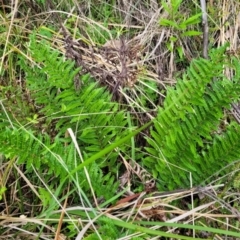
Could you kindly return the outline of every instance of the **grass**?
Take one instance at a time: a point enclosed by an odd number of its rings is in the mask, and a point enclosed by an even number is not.
[[[65,42],[60,22],[67,33],[80,42],[77,46],[83,60],[84,68],[90,72],[93,77],[112,92],[114,99],[120,103],[123,108],[127,108],[134,121],[128,120],[128,126],[132,129],[136,126],[145,126],[134,131],[124,138],[114,142],[109,142],[109,146],[83,162],[83,153],[76,139],[78,129],[69,129],[68,134],[75,147],[75,170],[70,171],[61,156],[56,156],[57,161],[65,168],[69,175],[62,181],[47,174],[47,170],[40,173],[33,167],[31,172],[27,172],[25,164],[17,165],[18,159],[1,155],[0,182],[0,239],[113,239],[216,239],[223,239],[228,236],[239,240],[239,162],[234,163],[235,170],[232,166],[226,166],[229,170],[229,174],[220,178],[216,175],[209,180],[210,184],[197,188],[181,189],[171,192],[158,192],[150,193],[143,191],[145,183],[141,174],[151,175],[138,160],[143,152],[137,146],[145,144],[144,136],[148,135],[147,124],[156,114],[157,106],[162,104],[165,97],[167,87],[176,84],[176,77],[181,75],[192,59],[202,55],[202,35],[185,36],[186,29],[177,27],[189,17],[197,14],[201,11],[197,1],[184,1],[174,15],[156,1],[136,1],[125,4],[120,1],[81,1],[81,5],[74,1],[55,1],[16,1],[12,4],[6,2],[0,7],[1,15],[0,39],[1,49],[0,69],[1,75],[1,116],[4,112],[9,118],[8,124],[23,128],[20,122],[25,121],[25,126],[33,124],[37,107],[30,100],[27,105],[32,106],[30,111],[17,111],[16,105],[21,104],[21,109],[30,109],[24,106],[26,99],[31,99],[24,82],[24,73],[18,71],[17,54],[22,54],[32,61],[27,54],[29,36],[34,30],[38,30],[38,39],[47,39],[53,48],[65,53],[64,46]],[[215,3],[209,1],[208,5],[210,30],[209,34],[210,46],[216,47],[230,41],[229,53],[238,56],[238,11],[240,4],[227,1],[219,1]],[[98,198],[86,166],[112,151],[119,152],[122,166],[107,170],[114,172],[118,181],[121,177],[125,182],[124,187],[113,197],[103,200]],[[120,155],[119,146],[131,138],[131,152]],[[120,78],[122,63],[123,56],[127,56],[126,65],[128,75],[124,77],[124,81]],[[198,22],[184,26],[190,31],[201,31],[201,18]],[[122,46],[128,46],[128,52],[123,54],[118,50],[119,58],[116,58],[116,47],[122,40]],[[167,24],[160,23],[160,19],[169,19],[178,26]],[[76,173],[83,169],[85,178],[80,180]],[[83,180],[91,192],[86,192],[81,188]],[[52,152],[45,144],[46,151]],[[137,138],[132,137],[141,131]],[[225,75],[232,75],[230,71]]]

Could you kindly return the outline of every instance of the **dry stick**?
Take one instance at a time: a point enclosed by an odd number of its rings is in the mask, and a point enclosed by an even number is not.
[[[233,103],[232,104],[232,110],[231,111],[236,121],[240,124],[240,104],[238,103],[239,104]]]
[[[66,207],[67,206],[68,196],[66,196],[66,198],[64,202],[64,203],[60,217],[58,224],[57,231],[56,231],[54,240],[60,240],[61,238],[60,233],[61,235],[61,230],[64,216]],[[70,184],[68,186],[67,193],[69,192]]]
[[[208,24],[206,8],[206,0],[200,0],[202,13],[202,18],[203,34],[203,56],[206,60],[208,57],[208,31],[209,33],[208,28]]]

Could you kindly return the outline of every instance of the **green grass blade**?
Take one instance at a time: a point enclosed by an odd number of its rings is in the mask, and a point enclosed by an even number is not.
[[[113,143],[107,147],[102,150],[91,157],[87,159],[82,163],[78,165],[75,169],[70,172],[68,176],[70,176],[72,175],[84,167],[88,165],[98,159],[107,154],[122,144],[130,139],[134,136],[141,132],[143,130],[149,127],[152,123],[152,121],[151,121],[147,123],[140,128],[128,134],[128,135],[121,139]]]

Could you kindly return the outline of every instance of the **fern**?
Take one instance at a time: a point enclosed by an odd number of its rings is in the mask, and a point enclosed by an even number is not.
[[[211,144],[207,144],[205,148],[205,149],[202,150],[201,155],[197,156],[199,157],[198,162],[203,162],[206,164],[201,165],[202,169],[201,173],[208,172],[209,167],[211,170],[212,166],[214,166],[216,171],[216,169],[220,169],[224,167],[230,163],[231,161],[236,160],[239,158],[240,154],[240,127],[236,122],[232,122],[227,128],[225,132],[223,134],[219,135],[215,135]],[[202,180],[204,176],[205,175],[202,175]]]
[[[179,79],[175,88],[168,88],[163,108],[159,108],[158,115],[154,123],[154,129],[151,130],[151,138],[147,138],[149,145],[146,149],[150,155],[144,159],[144,163],[148,168],[153,169],[154,176],[161,179],[162,183],[161,188],[167,188],[172,189],[178,187],[182,187],[189,186],[189,172],[192,172],[194,184],[198,184],[213,173],[240,156],[239,146],[240,128],[235,124],[231,124],[225,133],[217,133],[223,114],[223,108],[229,109],[232,101],[237,100],[240,92],[237,79],[230,81],[223,75],[223,71],[226,57],[224,53],[226,46],[212,52],[209,60],[201,59],[193,61],[182,80]],[[239,71],[238,62],[234,61],[233,68]],[[234,152],[234,154],[225,154],[225,153]],[[176,166],[182,168],[177,170]],[[170,175],[172,180],[169,180]]]
[[[113,240],[119,238],[120,233],[119,233],[120,231],[113,223],[110,218],[104,217],[100,217],[98,220],[99,225],[98,232],[100,236],[104,236],[104,239]],[[84,240],[98,240],[99,238],[97,233],[93,233],[84,238]]]
[[[52,49],[47,45],[43,43],[37,44],[33,37],[30,47],[35,61],[38,65],[43,65],[43,68],[35,67],[33,68],[25,63],[27,61],[20,61],[20,65],[24,70],[27,75],[27,82],[32,95],[37,105],[41,106],[40,113],[46,116],[46,125],[54,125],[59,134],[64,134],[67,128],[78,126],[79,131],[78,136],[79,142],[84,151],[97,152],[103,148],[112,141],[114,137],[121,135],[122,130],[127,124],[124,112],[120,111],[117,103],[111,102],[111,96],[104,88],[98,87],[96,82],[87,73],[81,77],[82,85],[80,93],[76,93],[73,83],[73,79],[80,69],[72,71],[71,75],[61,73],[65,71],[69,73],[74,64],[70,61],[64,62],[64,59],[59,57],[59,53]],[[51,71],[58,65],[57,71]],[[59,83],[68,83],[67,85]]]
[[[62,177],[66,175],[66,170],[59,164],[59,160],[60,156],[64,158],[64,151],[70,153],[71,146],[66,146],[64,149],[61,142],[56,141],[52,144],[49,136],[45,134],[35,136],[31,131],[21,128],[9,128],[1,126],[0,147],[0,152],[4,154],[8,158],[18,158],[18,164],[25,163],[28,170],[30,170],[32,164],[38,169],[45,169],[46,166],[48,170],[48,174],[54,174],[56,176],[62,175],[60,176]]]
[[[61,52],[54,50],[46,41],[38,42],[35,35],[33,35],[29,44],[29,55],[30,62],[22,56],[19,56],[18,66],[24,72],[26,80],[25,84],[32,103],[35,107],[34,117],[34,121],[29,122],[24,119],[19,119],[15,118],[9,114],[14,124],[14,128],[10,128],[9,120],[4,114],[0,117],[4,120],[0,125],[1,132],[3,132],[0,138],[0,151],[9,157],[18,157],[18,163],[24,163],[29,172],[33,166],[40,172],[44,172],[47,167],[49,174],[54,174],[62,179],[66,176],[66,172],[71,171],[75,168],[75,149],[70,138],[67,135],[67,128],[71,128],[75,130],[78,143],[84,157],[87,158],[104,148],[115,139],[120,138],[125,135],[128,130],[125,130],[127,125],[124,111],[119,111],[119,105],[111,101],[112,96],[105,88],[99,87],[95,80],[88,74],[81,75],[80,78],[82,85],[79,91],[75,91],[74,81],[78,76],[80,69],[74,67],[76,63],[65,59]],[[117,153],[113,153],[98,160],[98,162],[88,166],[87,169],[93,184],[96,191],[97,196],[103,196],[108,199],[115,194],[118,186],[117,182],[115,178],[117,170]],[[89,192],[90,188],[84,180],[80,187]],[[79,179],[86,179],[85,172],[79,171]],[[106,168],[111,169],[112,172],[105,174]],[[128,148],[128,145],[122,147],[122,151]],[[15,119],[20,122],[17,124]]]

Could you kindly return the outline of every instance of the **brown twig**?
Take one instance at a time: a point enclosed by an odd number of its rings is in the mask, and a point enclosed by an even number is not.
[[[60,235],[61,234],[61,230],[64,216],[66,207],[67,205],[68,198],[66,195],[66,198],[64,202],[64,206],[63,204],[62,210],[58,224],[58,225],[55,236],[54,240],[60,240],[62,239]],[[68,185],[67,194],[69,191],[69,189],[70,185]]]
[[[238,104],[232,103],[232,110],[231,111],[234,117],[239,124],[240,124],[240,104]]]

